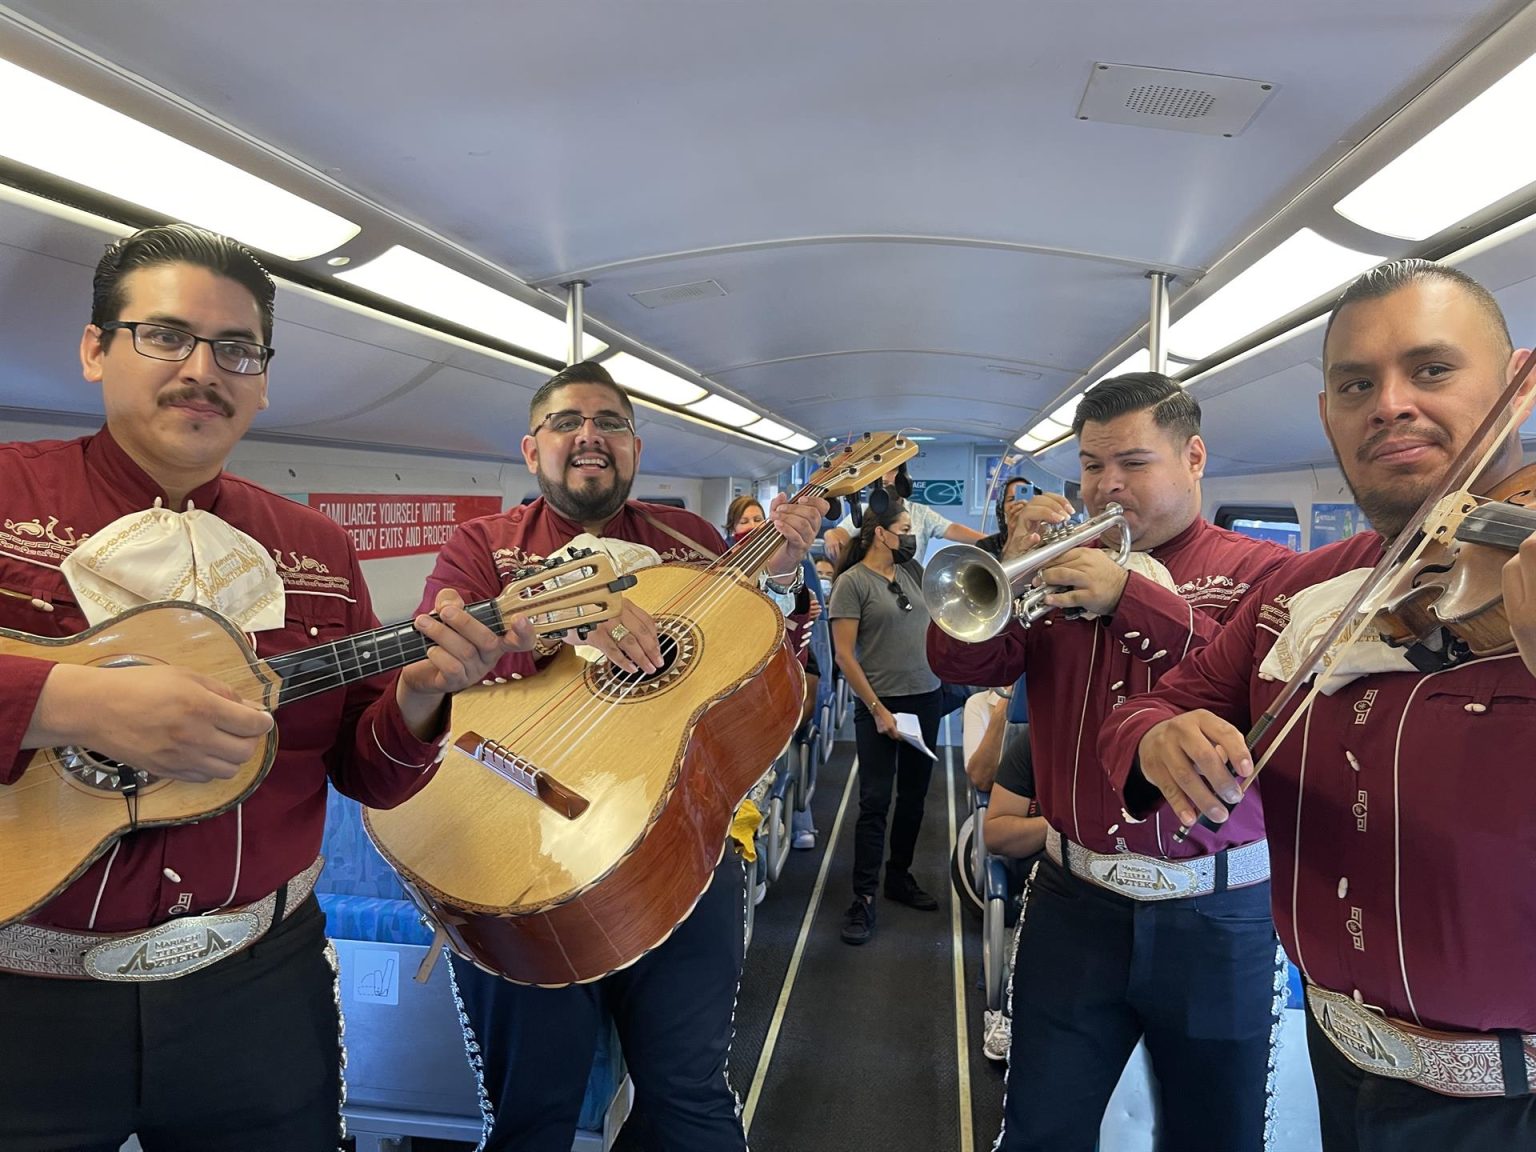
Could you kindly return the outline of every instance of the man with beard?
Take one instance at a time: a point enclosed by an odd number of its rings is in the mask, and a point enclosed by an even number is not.
[[[1324,682],[1309,711],[1273,750],[1259,780],[1275,855],[1274,917],[1284,946],[1307,980],[1309,1042],[1326,1152],[1438,1148],[1485,1152],[1536,1146],[1536,889],[1529,883],[1536,777],[1526,756],[1536,714],[1536,537],[1525,537],[1502,568],[1503,598],[1516,648],[1476,659],[1438,631],[1410,657],[1376,637],[1329,653]],[[1238,782],[1255,771],[1243,734],[1273,701],[1396,535],[1419,527],[1409,522],[1531,352],[1515,349],[1496,301],[1458,270],[1418,260],[1385,263],[1356,280],[1341,296],[1325,332],[1320,416],[1343,473],[1374,530],[1291,559],[1244,607],[1216,640],[1145,695],[1116,712],[1099,737],[1102,756],[1130,811],[1141,814],[1166,801],[1186,826],[1203,813],[1223,828],[1245,818]],[[1515,403],[1516,424],[1473,490],[1487,491],[1520,467],[1518,424],[1531,409],[1533,376]]]
[[[1025,893],[1011,990],[1012,1034],[1003,1128],[996,1147],[1007,1152],[1087,1152],[1094,1147],[1106,1105],[1139,1038],[1144,1038],[1160,1090],[1160,1148],[1257,1152],[1264,1144],[1266,1090],[1278,957],[1268,913],[1268,861],[1262,814],[1252,806],[1222,832],[1175,845],[1168,811],[1148,813],[1145,822],[1127,820],[1094,751],[1093,735],[1113,709],[1215,636],[1251,587],[1290,553],[1277,546],[1214,527],[1199,515],[1205,455],[1198,404],[1161,373],[1137,373],[1106,380],[1088,392],[1075,412],[1083,499],[1093,515],[1121,504],[1136,551],[1122,568],[1100,547],[1073,548],[1040,572],[1042,582],[1059,588],[1046,603],[1088,612],[1087,619],[1049,614],[1028,630],[1016,621],[986,643],[963,644],[931,625],[927,644],[930,667],[945,679],[972,684],[1007,684],[1024,675],[1036,785],[1027,797],[995,785],[988,819],[1028,818],[1033,800],[1048,823],[1046,850]],[[1005,561],[1038,546],[1040,528],[1073,512],[1063,496],[1047,493],[1010,507]]]
[[[616,1023],[636,1092],[633,1123],[650,1146],[670,1152],[746,1152],[737,1101],[725,1074],[743,951],[744,873],[741,859],[728,849],[695,909],[667,940],[636,963],[593,983],[546,989],[515,984],[452,957],[455,986],[492,1117],[483,1148],[491,1152],[569,1152],[572,1142],[605,1009]],[[709,522],[685,510],[628,500],[641,455],[631,401],[602,366],[585,361],[567,367],[539,389],[530,405],[530,432],[522,441],[523,456],[543,495],[529,504],[463,524],[439,556],[423,602],[429,602],[443,588],[459,589],[469,598],[495,597],[521,567],[560,550],[581,534],[648,547],[664,561],[707,561],[725,550],[724,540]],[[781,494],[769,516],[786,541],[767,563],[768,590],[788,594],[799,587],[801,564],[826,513],[826,502],[788,503]],[[627,672],[654,672],[663,662],[654,622],[645,611],[627,599],[618,619],[600,625],[584,640]],[[495,667],[495,677],[533,676],[560,645],[539,642],[530,654],[512,654]]]
[[[265,777],[236,804],[216,793],[195,822],[137,828],[102,849],[26,919],[0,928],[0,1141],[7,1152],[108,1152],[137,1132],[147,1152],[188,1149],[317,1151],[336,1148],[341,1135],[341,1049],[334,966],[314,888],[329,783],[368,806],[400,805],[431,779],[439,757],[446,695],[477,682],[511,645],[533,642],[525,619],[499,640],[446,589],[413,624],[433,646],[397,675],[356,679],[326,650],[340,639],[379,627],[348,535],[324,516],[224,471],[227,459],[267,400],[275,285],[248,249],[222,236],[175,224],[146,229],[111,244],[95,269],[92,312],[79,346],[85,379],[101,386],[106,427],[81,439],[0,445],[0,627],[60,640],[151,600],[194,600],[250,636],[257,655],[286,676],[299,672],[293,653],[305,652],[304,686],[329,677],[348,686],[286,700],[273,714],[227,679],[162,662],[135,667],[89,666],[10,649],[0,656],[0,797],[45,794],[47,786],[97,791],[100,804],[126,809],[105,785],[133,774],[93,771],[63,758],[30,768],[35,749],[74,745],[153,775],[190,807],[257,756],[267,733],[280,738]],[[6,811],[6,837],[76,836],[62,803],[57,821],[38,828],[38,804]],[[197,659],[175,632],[160,636],[166,660]],[[410,627],[391,630],[383,650],[412,651]],[[303,557],[303,564],[274,564],[274,554]]]

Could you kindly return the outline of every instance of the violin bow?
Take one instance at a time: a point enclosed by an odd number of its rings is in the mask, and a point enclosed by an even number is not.
[[[1330,647],[1343,636],[1342,650],[1355,642],[1374,617],[1375,611],[1366,611],[1366,604],[1384,588],[1387,579],[1402,564],[1412,563],[1432,539],[1431,534],[1421,530],[1447,495],[1456,491],[1487,466],[1514,425],[1516,410],[1513,402],[1536,365],[1536,349],[1532,350],[1437,485],[1429,494],[1334,620],[1246,735],[1245,746],[1252,752],[1307,680],[1319,672]],[[1317,674],[1307,694],[1255,764],[1253,774],[1239,781],[1240,793],[1245,795],[1273,754],[1314,701],[1325,677]],[[1202,812],[1196,824],[1214,831],[1219,826]],[[1182,844],[1191,828],[1182,825],[1173,838]],[[1237,805],[1223,800],[1229,812]]]

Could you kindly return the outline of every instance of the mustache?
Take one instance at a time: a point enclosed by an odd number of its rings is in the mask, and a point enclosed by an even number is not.
[[[1397,441],[1415,441],[1443,446],[1449,445],[1449,435],[1442,430],[1431,428],[1405,428],[1386,427],[1366,439],[1355,452],[1357,461],[1366,462],[1373,456],[1377,448],[1388,440]]]
[[[194,403],[207,405],[215,408],[227,417],[234,415],[234,410],[229,401],[212,388],[203,386],[188,385],[160,397],[158,404],[163,407]]]

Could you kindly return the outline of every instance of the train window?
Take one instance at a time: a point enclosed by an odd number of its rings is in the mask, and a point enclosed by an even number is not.
[[[643,502],[653,504],[669,506],[679,508],[686,509],[686,504],[683,498],[672,496],[646,496],[640,498]]]
[[[1295,551],[1301,551],[1301,527],[1294,507],[1290,505],[1242,505],[1224,504],[1218,508],[1214,521],[1217,526],[1257,538],[1271,540]]]

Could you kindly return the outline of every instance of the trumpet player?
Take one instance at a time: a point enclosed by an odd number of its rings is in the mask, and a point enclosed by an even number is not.
[[[1052,589],[1042,603],[1050,611],[1029,626],[1011,619],[993,639],[967,644],[931,624],[927,639],[928,663],[942,679],[982,686],[1026,680],[1039,811],[1048,821],[1047,850],[1027,885],[1012,981],[1012,1038],[1000,1151],[1091,1152],[1108,1100],[1138,1040],[1144,1037],[1160,1098],[1159,1148],[1167,1152],[1256,1152],[1264,1146],[1266,1090],[1282,963],[1269,913],[1268,856],[1260,813],[1246,805],[1217,832],[1174,844],[1178,821],[1165,806],[1138,823],[1127,817],[1095,753],[1095,735],[1111,711],[1212,638],[1251,587],[1290,553],[1277,546],[1214,527],[1200,516],[1205,449],[1198,404],[1162,374],[1143,373],[1111,378],[1088,392],[1075,413],[1083,500],[1094,517],[1119,504],[1125,527],[1106,532],[1105,544],[1128,531],[1133,549],[1122,564],[1101,546],[1074,547],[1043,564],[1034,579]],[[1016,562],[1074,512],[1063,496],[1044,494],[1010,508],[1004,567],[1022,576],[1030,567]],[[1025,815],[1030,800],[995,788],[992,813]]]

